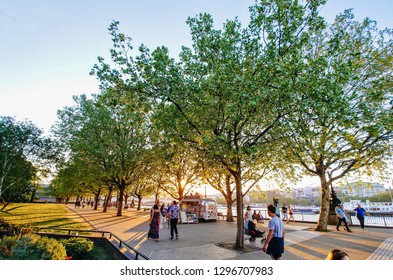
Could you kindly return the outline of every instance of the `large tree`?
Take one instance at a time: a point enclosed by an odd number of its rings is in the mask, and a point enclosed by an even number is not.
[[[42,131],[29,121],[23,121],[19,122],[11,117],[0,117],[0,199],[5,199],[12,200],[12,196],[22,198],[21,194],[34,192],[34,188],[33,181],[39,176],[39,172],[49,169],[49,165],[50,161],[55,159],[54,154],[54,147],[51,140],[48,137],[44,136]]]
[[[367,18],[362,22],[355,21],[352,12],[349,10],[338,16],[333,24],[311,37],[311,45],[301,50],[305,55],[302,61],[304,71],[297,76],[296,90],[303,106],[287,118],[283,119],[281,125],[287,133],[283,147],[289,148],[292,156],[304,169],[307,174],[319,177],[322,194],[320,215],[316,230],[323,231],[327,229],[331,187],[333,182],[361,169],[376,170],[392,151],[393,121],[393,98],[392,91],[393,49],[392,30],[379,31],[375,23]]]
[[[101,174],[99,173],[100,169],[97,170],[95,165],[92,165],[89,161],[85,161],[85,159],[80,157],[70,158],[59,166],[57,174],[51,182],[49,189],[51,195],[55,197],[59,201],[65,200],[65,204],[72,198],[78,199],[93,195],[95,203],[94,209],[97,210],[97,203],[102,195],[103,185],[102,181],[100,181]]]
[[[59,112],[59,122],[55,133],[67,144],[68,152],[72,154],[72,157],[78,157],[84,160],[88,164],[92,165],[94,170],[102,184],[108,187],[117,187],[119,199],[117,215],[121,217],[124,193],[127,187],[133,183],[140,175],[145,157],[145,153],[149,148],[148,143],[149,139],[148,135],[149,127],[147,124],[144,110],[136,103],[129,102],[124,104],[116,97],[116,92],[111,89],[107,88],[105,92],[90,99],[83,95],[75,98],[77,105],[73,107],[66,108]]]
[[[160,145],[159,149],[163,149],[158,153],[159,158],[156,159],[159,166],[155,170],[160,174],[157,182],[162,190],[173,198],[180,201],[187,195],[192,192],[200,181],[202,169],[202,165],[198,160],[198,156],[195,150],[191,147],[187,147],[187,145]]]
[[[131,87],[149,100],[153,100],[156,110],[160,112],[158,120],[169,130],[177,141],[186,141],[197,149],[204,152],[204,156],[218,160],[234,178],[236,186],[237,216],[238,227],[235,247],[242,248],[244,244],[243,231],[243,209],[242,200],[244,163],[258,157],[270,157],[274,155],[274,139],[271,134],[279,120],[294,108],[292,93],[293,81],[300,70],[302,46],[320,25],[320,19],[317,12],[319,6],[323,1],[277,1],[272,0],[258,2],[251,10],[251,17],[249,27],[243,28],[238,20],[228,20],[224,25],[222,30],[215,29],[212,17],[206,13],[187,20],[191,30],[192,48],[183,47],[178,62],[170,56],[166,47],[159,47],[151,53],[145,45],[140,47],[141,54],[135,59],[129,56],[128,50],[132,47],[128,37],[118,31],[118,22],[113,23],[110,28],[115,47],[111,52],[113,61],[118,68],[113,69],[101,58],[94,72],[111,84],[121,79],[125,85]],[[253,167],[246,164],[247,168]]]

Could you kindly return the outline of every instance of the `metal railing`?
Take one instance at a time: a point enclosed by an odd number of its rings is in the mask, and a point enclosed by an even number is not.
[[[389,227],[393,227],[393,214],[380,214],[372,213],[374,214],[365,215],[365,219],[364,222],[366,226],[370,226]],[[348,213],[347,216],[349,216],[349,217],[351,224],[356,225],[360,225],[359,221],[356,217],[356,213],[354,212],[352,213]]]
[[[48,227],[46,228],[36,228],[34,231],[37,233],[44,233],[63,234],[73,236],[83,237],[87,237],[98,236],[102,238],[106,238],[108,240],[113,239],[118,242],[118,248],[126,247],[128,250],[132,251],[135,256],[135,260],[139,260],[141,258],[145,260],[149,260],[151,259],[133,247],[124,242],[124,241],[117,236],[112,233],[108,231],[90,230],[76,229],[62,228]],[[81,235],[78,233],[89,233],[89,235]]]
[[[380,227],[393,228],[393,214],[389,213],[368,213],[370,214],[365,216],[365,225],[372,227]],[[314,213],[310,212],[294,212],[293,216],[294,216],[295,221],[313,223],[317,223],[319,219],[319,214]],[[360,226],[360,223],[356,217],[356,212],[350,212],[346,214],[350,220],[351,224]],[[265,219],[269,219],[266,209],[257,209],[255,210],[260,211],[264,218]],[[218,211],[222,214],[220,215],[224,220],[226,216],[226,210],[225,213],[222,209]],[[236,211],[233,211],[234,217],[236,216]],[[282,218],[282,213],[281,216]]]

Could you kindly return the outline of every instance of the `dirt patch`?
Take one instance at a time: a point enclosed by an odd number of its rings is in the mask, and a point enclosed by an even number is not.
[[[333,230],[329,230],[329,229],[325,231],[316,231],[314,226],[313,228],[309,227],[311,228],[307,228],[303,230],[305,231],[320,232],[327,232],[325,233],[333,232]]]
[[[254,252],[262,250],[261,249],[255,246],[247,244],[244,244],[244,248],[237,248],[235,247],[235,243],[231,243],[221,242],[214,245],[216,245],[216,246],[230,250],[240,253],[249,253]]]

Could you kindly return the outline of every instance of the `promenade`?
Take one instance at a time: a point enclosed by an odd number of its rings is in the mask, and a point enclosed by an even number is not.
[[[132,209],[124,209],[121,217],[116,216],[116,208],[108,209],[108,213],[103,213],[102,209],[94,210],[87,208],[76,208],[72,205],[68,205],[71,215],[77,214],[88,222],[92,229],[111,232],[125,242],[153,260],[242,260],[267,260],[271,258],[261,250],[262,246],[259,238],[254,242],[244,241],[247,252],[239,252],[220,245],[234,243],[236,238],[236,223],[229,223],[223,220],[215,222],[204,222],[196,224],[178,224],[179,240],[170,240],[170,229],[163,228],[160,232],[160,238],[159,242],[147,239],[149,213]],[[314,232],[315,224],[295,222],[297,223],[285,223],[285,251],[282,260],[319,260],[324,259],[330,250],[336,248],[346,251],[349,255],[351,260],[393,260],[393,228],[366,228],[368,231],[361,231],[359,227],[352,226],[352,234],[345,231],[336,231],[334,226],[328,226],[329,232]],[[267,231],[267,219],[264,224],[258,224],[258,229]]]

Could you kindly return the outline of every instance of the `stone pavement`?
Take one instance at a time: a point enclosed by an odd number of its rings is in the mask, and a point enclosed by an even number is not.
[[[388,238],[366,259],[370,260],[393,260],[393,238]]]
[[[236,236],[236,223],[231,223],[221,220],[214,222],[203,222],[196,224],[178,224],[179,234],[179,240],[169,240],[170,230],[165,228],[160,231],[160,238],[159,242],[147,239],[149,213],[142,211],[137,211],[133,209],[124,209],[122,217],[116,217],[116,208],[109,209],[107,213],[103,213],[101,209],[95,211],[88,208],[79,208],[75,209],[73,205],[68,205],[69,209],[82,217],[90,224],[92,229],[111,232],[125,242],[150,258],[157,260],[171,259],[180,260],[214,260],[218,259],[243,260],[267,260],[271,258],[261,250],[262,246],[259,238],[254,242],[244,241],[245,247],[248,249],[246,253],[228,249],[228,246],[218,246],[235,242]],[[352,226],[353,233],[348,233],[344,231],[336,232],[334,226],[328,226],[329,232],[314,232],[315,224],[295,222],[297,223],[285,223],[285,251],[282,260],[323,260],[331,249],[338,248],[347,252],[352,260],[393,260],[393,228],[366,228],[368,231],[361,231],[359,227]],[[267,221],[263,224],[257,224],[260,230],[267,230]]]

